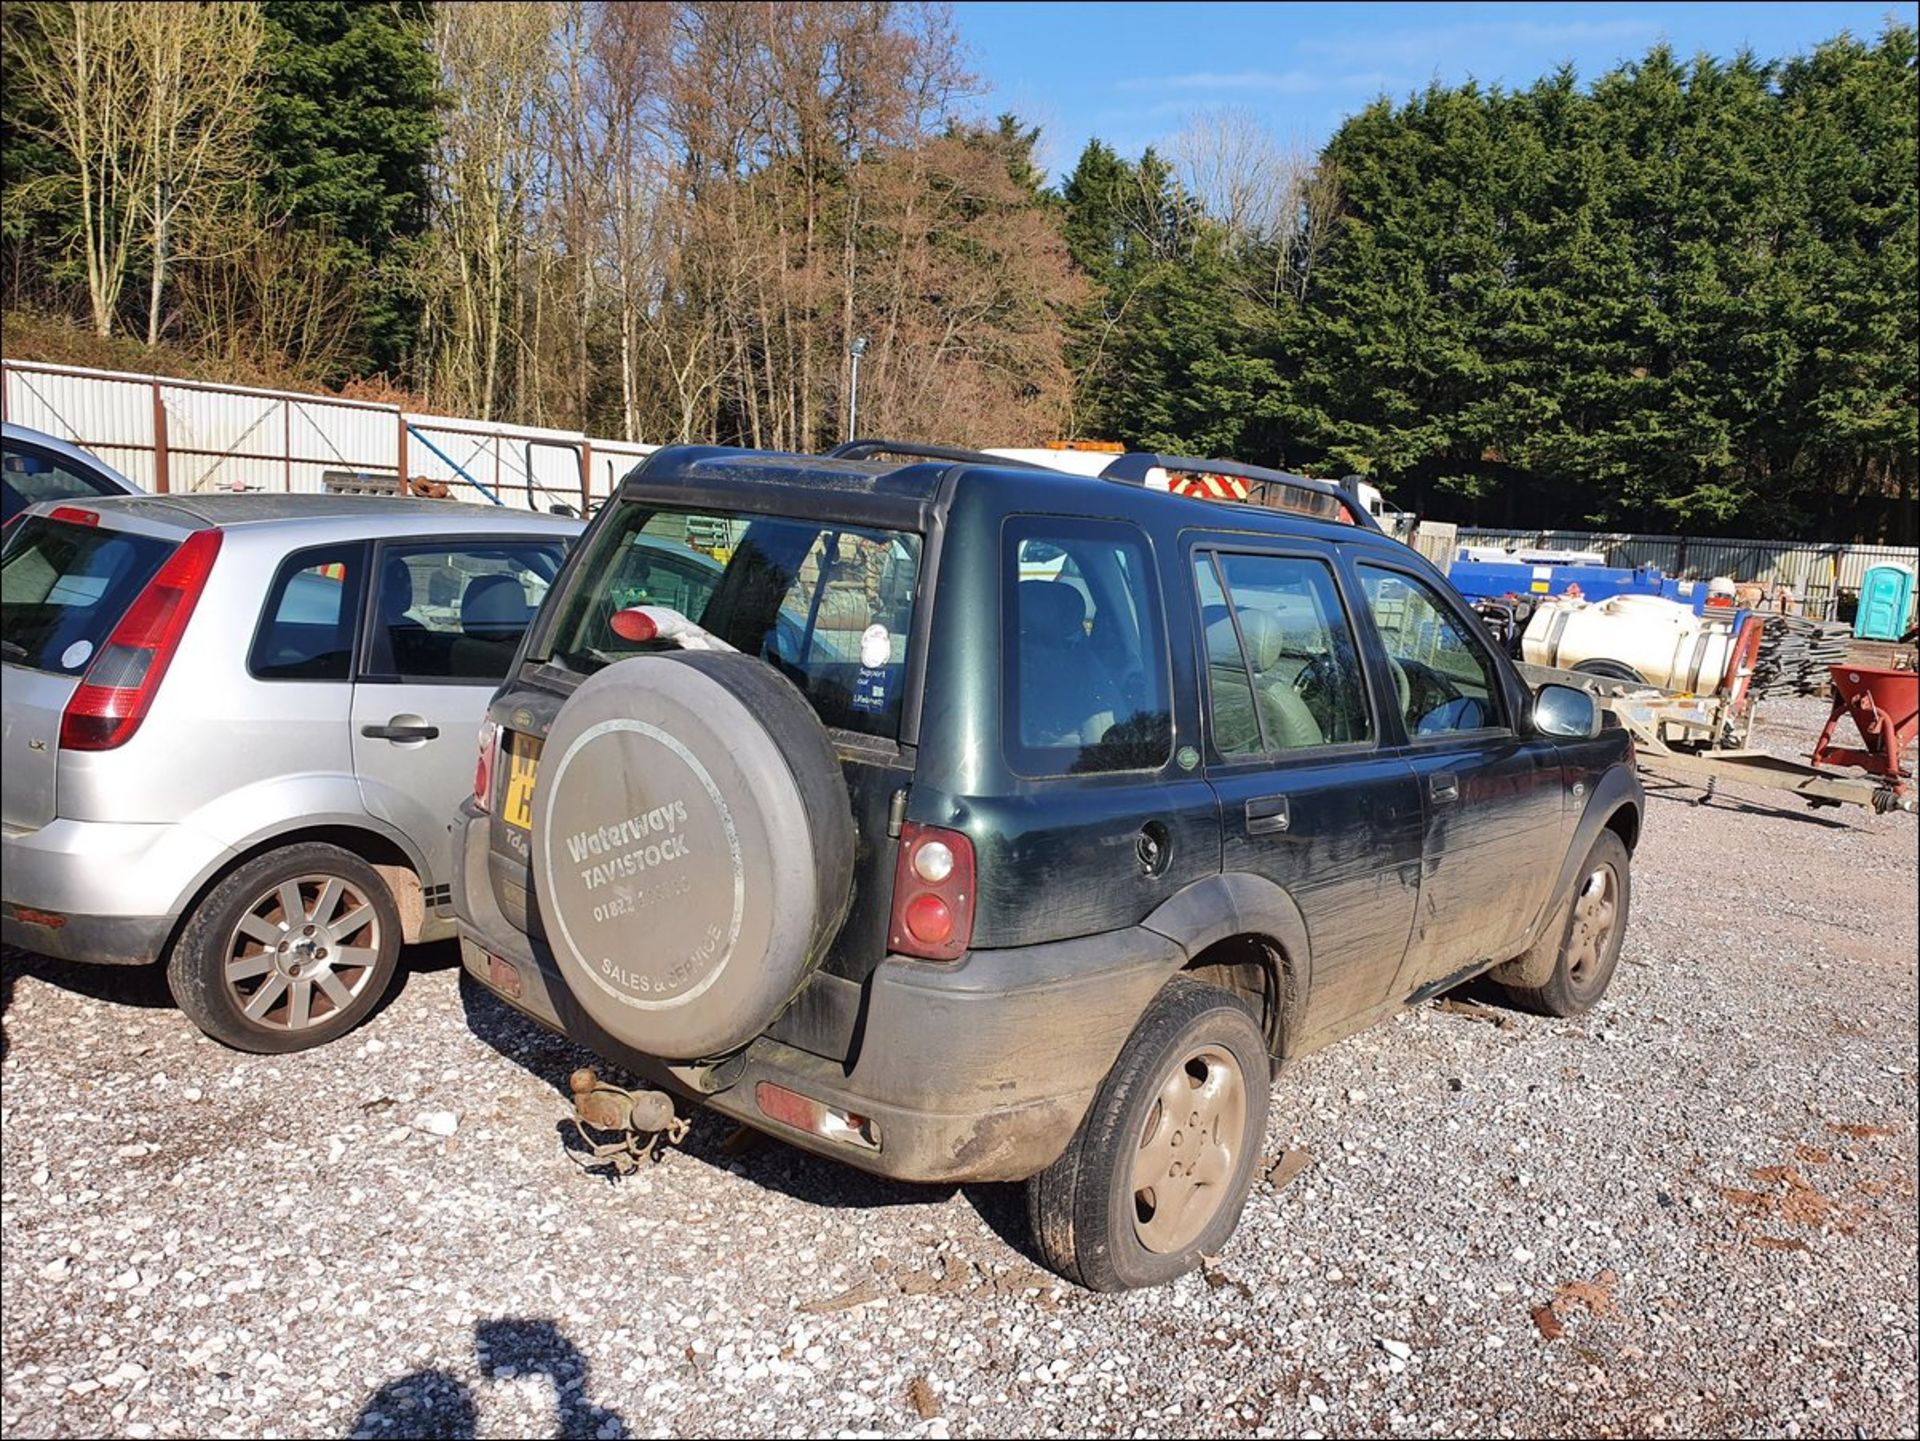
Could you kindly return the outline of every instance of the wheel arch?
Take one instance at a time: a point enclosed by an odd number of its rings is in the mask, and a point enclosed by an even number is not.
[[[418,860],[401,838],[376,827],[370,821],[327,820],[263,832],[230,851],[198,878],[171,925],[160,956],[167,956],[193,913],[211,891],[234,872],[263,855],[288,846],[311,842],[333,844],[371,865],[386,883],[400,915],[402,943],[417,943],[428,914]]]
[[[1606,818],[1604,827],[1615,832],[1620,838],[1630,855],[1635,851],[1641,831],[1642,818],[1638,806],[1629,800],[1618,805]]]
[[[1282,1061],[1294,1052],[1305,1033],[1312,964],[1308,931],[1299,907],[1285,889],[1264,877],[1231,871],[1193,883],[1156,909],[1142,925],[1175,942],[1186,954],[1180,973],[1194,975],[1241,996],[1252,1008],[1266,1036],[1270,1053]]]

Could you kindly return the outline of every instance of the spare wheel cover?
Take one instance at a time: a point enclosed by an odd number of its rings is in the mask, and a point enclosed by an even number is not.
[[[820,959],[844,915],[851,882],[855,832],[843,776],[823,726],[798,690],[763,662],[738,654],[677,652],[623,659],[587,679],[562,707],[543,747],[533,806],[533,876],[541,918],[563,977],[578,1002],[608,1034],[644,1053],[671,1061],[719,1056],[752,1040],[785,1008]]]

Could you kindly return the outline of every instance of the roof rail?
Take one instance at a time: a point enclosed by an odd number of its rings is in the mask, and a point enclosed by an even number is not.
[[[1363,507],[1354,493],[1342,483],[1226,460],[1162,455],[1144,452],[1130,452],[1115,458],[1101,473],[1099,478],[1144,486],[1156,468],[1165,472],[1223,475],[1250,481],[1263,490],[1277,486],[1326,496],[1340,502],[1355,524],[1377,531],[1381,529],[1376,519]]]
[[[891,455],[924,459],[983,463],[996,466],[1044,470],[1048,468],[1029,462],[968,449],[927,443],[873,439],[858,439],[842,443],[825,452],[825,459],[862,460],[878,455]]]

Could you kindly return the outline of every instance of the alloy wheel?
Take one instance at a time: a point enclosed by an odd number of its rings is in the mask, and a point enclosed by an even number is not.
[[[244,912],[229,937],[222,977],[235,1008],[251,1022],[272,1029],[294,1031],[325,1023],[348,1009],[367,987],[375,972],[383,941],[378,911],[360,889],[340,877],[316,874],[285,880],[255,899]]]

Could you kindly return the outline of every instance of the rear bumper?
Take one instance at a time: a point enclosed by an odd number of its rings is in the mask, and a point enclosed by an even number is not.
[[[64,960],[109,965],[143,965],[157,960],[172,930],[171,917],[110,917],[69,914],[58,928],[18,917],[12,902],[0,903],[0,943]]]
[[[462,842],[454,887],[464,965],[474,979],[528,1016],[655,1082],[804,1149],[900,1180],[950,1182],[1023,1179],[1043,1169],[1061,1154],[1139,1016],[1185,956],[1171,940],[1137,928],[1048,945],[969,953],[950,965],[887,956],[868,979],[846,1059],[817,1055],[766,1035],[749,1045],[725,1090],[699,1095],[661,1061],[636,1054],[608,1036],[576,1005],[547,947],[504,921],[487,880],[485,817],[468,817],[458,824]],[[871,1121],[878,1148],[827,1139],[764,1115],[756,1097],[763,1080]],[[489,956],[497,956],[513,967],[520,991],[512,995],[495,984]]]
[[[6,943],[68,960],[104,964],[145,964],[158,958],[198,878],[232,853],[218,841],[180,825],[132,825],[57,819],[37,830],[0,832],[0,936]],[[54,926],[21,919],[22,909],[66,917],[65,923]]]

